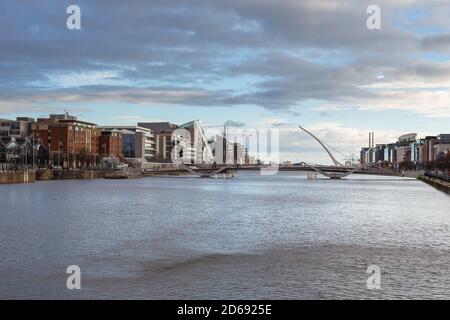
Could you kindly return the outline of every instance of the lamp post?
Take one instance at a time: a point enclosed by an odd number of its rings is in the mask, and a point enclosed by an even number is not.
[[[34,134],[32,137],[32,165],[34,170],[35,168],[35,146],[36,148],[35,143]]]
[[[1,166],[0,171],[4,171],[3,153],[4,149],[2,146],[4,146],[3,143],[3,142],[0,138],[0,162]]]
[[[11,140],[6,147],[6,158],[7,166],[7,170],[8,172],[11,166],[11,163],[13,159],[12,157],[12,153],[17,150],[17,146],[18,148],[16,141],[14,137],[12,137]],[[9,167],[8,165],[9,162]]]
[[[26,136],[24,145],[25,151],[25,168],[27,172],[28,170],[28,146],[30,142],[30,139],[27,137]]]
[[[37,159],[36,159],[39,152],[41,146],[39,141],[37,144],[33,146],[33,168],[37,167],[36,166]]]

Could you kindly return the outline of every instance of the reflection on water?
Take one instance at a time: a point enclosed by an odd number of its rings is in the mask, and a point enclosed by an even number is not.
[[[273,176],[261,176],[255,172],[240,172],[236,179],[226,180],[187,178],[147,178],[136,180],[108,180],[43,182],[27,185],[0,185],[0,298],[146,298],[150,299],[201,298],[234,299],[279,298],[446,298],[450,283],[449,269],[450,263],[450,197],[421,182],[409,179],[362,176],[355,175],[341,181],[326,180],[308,181],[305,174],[286,172]],[[80,265],[82,273],[82,291],[70,291],[65,288],[68,265]],[[367,267],[374,264],[380,266],[382,273],[381,290],[366,289]]]

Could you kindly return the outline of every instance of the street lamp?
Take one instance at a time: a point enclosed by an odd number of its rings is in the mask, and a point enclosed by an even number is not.
[[[22,145],[22,146],[25,150],[25,169],[28,170],[28,148],[30,141],[31,140],[27,137],[26,136],[25,141]]]
[[[33,146],[33,168],[35,168],[36,164],[36,159],[39,153],[40,147],[41,149],[40,139],[39,139],[37,144]]]
[[[8,171],[11,166],[11,163],[13,159],[12,154],[16,152],[14,151],[17,151],[18,146],[14,137],[12,137],[10,142],[7,144],[6,149],[6,153],[7,171]],[[8,163],[9,161],[9,165],[8,167]]]

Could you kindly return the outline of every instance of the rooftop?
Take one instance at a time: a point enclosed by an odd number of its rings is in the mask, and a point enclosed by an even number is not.
[[[408,133],[410,134],[405,134],[399,137],[398,139],[400,142],[411,141],[416,139],[417,135],[417,133]]]
[[[140,126],[126,126],[120,125],[116,126],[112,125],[110,126],[97,126],[101,129],[111,130],[118,129],[116,130],[127,129],[132,130],[137,129],[141,129],[146,131],[150,129]]]
[[[78,120],[76,118],[74,119],[64,119],[58,120],[58,122],[63,123],[79,123],[92,126],[96,126],[96,124],[84,121]]]
[[[147,128],[157,133],[170,132],[171,132],[179,127],[178,126],[169,122],[155,122],[151,123],[138,123],[138,126],[142,127]]]

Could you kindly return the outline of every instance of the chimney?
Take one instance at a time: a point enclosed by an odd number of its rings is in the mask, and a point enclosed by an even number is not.
[[[374,138],[374,132],[372,132],[372,147],[375,147]]]
[[[369,148],[371,148],[371,132],[369,132]]]

